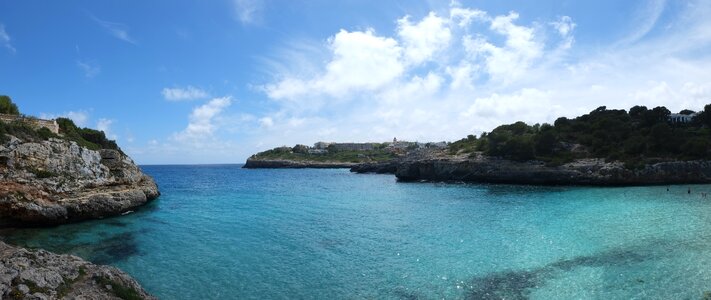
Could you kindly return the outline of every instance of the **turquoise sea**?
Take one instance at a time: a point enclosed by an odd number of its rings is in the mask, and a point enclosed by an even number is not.
[[[1,230],[0,234],[9,243],[81,256],[94,262],[115,265],[137,278],[148,291],[163,299],[562,299],[698,299],[711,288],[711,198],[702,198],[699,193],[711,191],[707,185],[612,188],[571,187],[540,187],[509,185],[424,183],[399,183],[392,175],[358,175],[345,170],[247,170],[238,165],[215,165],[207,166],[143,166],[144,171],[156,178],[163,195],[147,206],[126,216],[44,229]]]

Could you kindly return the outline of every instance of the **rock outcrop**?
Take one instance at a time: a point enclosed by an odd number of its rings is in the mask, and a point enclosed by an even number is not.
[[[388,174],[394,174],[397,170],[397,168],[400,163],[396,160],[392,160],[390,161],[378,162],[368,163],[364,163],[358,164],[350,168],[350,172],[361,173],[365,173]]]
[[[397,165],[395,174],[399,180],[406,181],[428,180],[433,181],[457,181],[491,183],[501,183],[547,185],[587,185],[610,186],[707,183],[711,183],[711,161],[673,161],[650,164],[638,169],[629,169],[619,162],[606,162],[601,159],[586,159],[580,160],[560,166],[548,166],[544,163],[535,161],[525,162],[518,162],[482,156],[475,158],[445,158],[403,161]]]
[[[20,226],[53,225],[122,214],[158,197],[159,191],[153,179],[143,173],[140,169],[129,157],[117,150],[91,150],[80,146],[76,143],[54,138],[39,142],[24,142],[12,136],[9,141],[0,146],[0,226]]]
[[[249,158],[246,162],[243,168],[249,168],[253,169],[262,168],[350,168],[354,166],[358,165],[358,163],[341,162],[332,162],[324,161],[326,162],[312,161],[284,160],[261,159]]]
[[[26,249],[10,246],[0,241],[0,299],[156,299],[150,295],[132,278],[114,267],[95,265],[75,256],[54,254],[44,250],[31,251]]]

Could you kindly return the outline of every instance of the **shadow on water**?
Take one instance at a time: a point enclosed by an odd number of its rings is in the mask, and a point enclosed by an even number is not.
[[[471,282],[465,295],[465,299],[528,299],[532,289],[542,286],[546,281],[555,277],[555,275],[562,271],[570,271],[576,268],[583,267],[594,267],[621,266],[634,264],[643,262],[655,258],[651,255],[647,254],[642,254],[644,251],[624,250],[614,250],[590,256],[581,256],[570,259],[560,260],[536,269],[516,271],[511,271],[495,273],[482,277],[474,278]]]
[[[133,256],[142,255],[140,251],[137,235],[144,234],[149,230],[145,229],[124,231],[117,232],[113,229],[91,232],[87,242],[87,232],[82,229],[83,227],[64,231],[51,233],[47,235],[40,235],[37,230],[25,230],[4,235],[3,240],[11,244],[33,249],[45,249],[53,252],[77,255],[94,263],[101,264],[114,264],[118,262],[123,261]],[[109,222],[105,224],[123,231],[128,225],[122,222]]]
[[[120,234],[114,235],[104,239],[97,243],[85,244],[80,245],[89,253],[87,259],[90,261],[99,264],[113,264],[117,262],[125,260],[133,256],[141,255],[135,236],[133,232],[126,232]]]

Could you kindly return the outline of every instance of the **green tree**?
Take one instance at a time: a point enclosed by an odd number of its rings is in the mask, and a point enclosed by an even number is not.
[[[296,144],[292,149],[293,154],[294,153],[307,154],[308,152],[308,147],[304,145],[300,144]]]
[[[629,111],[629,115],[634,119],[641,119],[648,110],[646,106],[633,106]]]
[[[19,115],[19,110],[16,104],[14,104],[9,96],[4,95],[0,95],[0,113],[4,114]]]
[[[552,154],[557,144],[557,137],[552,126],[548,124],[543,124],[540,128],[540,133],[536,136],[535,143],[535,150],[537,155],[548,155]]]

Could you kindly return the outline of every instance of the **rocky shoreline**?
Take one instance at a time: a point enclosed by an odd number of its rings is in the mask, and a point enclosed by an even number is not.
[[[140,169],[129,157],[117,150],[104,149],[96,151],[81,147],[75,143],[53,138],[43,142],[23,142],[13,137],[10,141],[0,147],[0,227],[17,226],[33,226],[56,225],[90,219],[94,219],[118,215],[134,209],[161,195],[153,179],[143,173]]]
[[[544,163],[536,161],[528,162],[518,162],[493,158],[480,158],[476,159],[434,159],[400,162],[394,175],[401,181],[456,181],[486,183],[524,184],[533,185],[579,185],[602,186],[626,186],[676,184],[692,184],[711,183],[711,161],[673,161],[650,164],[638,169],[629,169],[619,162],[606,162],[601,159],[583,159],[559,166],[548,166]]]
[[[76,142],[55,138],[39,141],[24,141],[10,135],[8,140],[0,146],[0,227],[52,226],[85,220],[116,216],[135,209],[158,197],[160,193],[154,180],[143,172],[129,157],[119,150],[105,149],[93,150],[80,146]],[[114,267],[94,265],[75,256],[54,254],[43,250],[32,251],[8,245],[0,241],[0,299],[154,299],[133,279]]]
[[[8,245],[0,241],[0,299],[156,299],[144,290],[136,280],[114,267],[95,265],[75,256],[69,255],[59,255],[43,250],[29,250]]]
[[[359,165],[359,163],[339,162],[331,162],[309,161],[286,160],[272,159],[259,159],[249,158],[244,165],[243,168],[251,169],[268,168],[350,168]]]
[[[407,157],[392,161],[351,164],[325,164],[303,161],[298,162],[275,160],[248,160],[244,168],[350,168],[350,172],[361,173],[394,174],[400,181],[450,181],[480,183],[493,183],[539,185],[569,185],[614,186],[655,185],[672,184],[696,184],[711,183],[711,161],[668,161],[649,164],[637,169],[630,169],[620,162],[607,162],[603,159],[581,159],[558,166],[552,166],[540,161],[520,162],[480,155],[473,157],[461,157],[440,154],[438,155]]]

